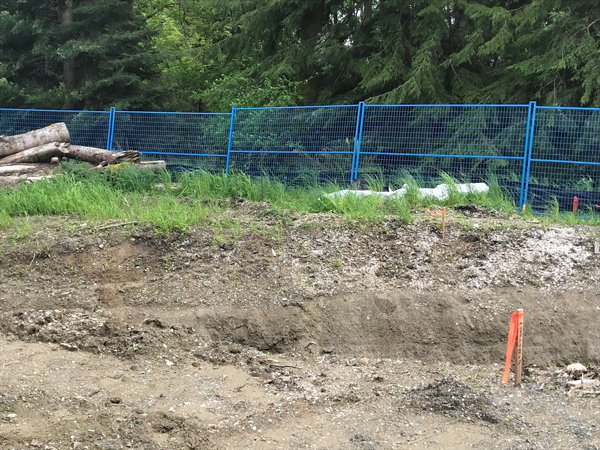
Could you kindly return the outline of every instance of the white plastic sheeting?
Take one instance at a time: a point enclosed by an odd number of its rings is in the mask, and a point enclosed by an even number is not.
[[[384,192],[379,192],[368,190],[343,190],[325,195],[331,198],[343,197],[349,195],[354,195],[359,197],[372,195],[379,196],[386,198],[402,197],[406,194],[408,185],[404,185],[402,188],[394,191]],[[449,188],[448,184],[441,184],[433,188],[423,188],[419,189],[423,197],[431,197],[442,202],[448,198]],[[489,192],[489,186],[485,183],[474,183],[472,184],[456,184],[455,187],[459,193],[474,193]]]

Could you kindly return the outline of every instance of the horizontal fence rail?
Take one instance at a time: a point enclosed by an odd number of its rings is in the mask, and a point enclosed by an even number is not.
[[[204,170],[213,173],[241,172],[253,177],[268,175],[290,186],[336,183],[341,187],[379,185],[393,190],[414,182],[421,187],[431,187],[450,179],[469,183],[484,182],[498,187],[512,198],[519,209],[526,205],[537,213],[554,213],[572,209],[573,198],[578,196],[580,212],[599,212],[595,204],[600,204],[600,108],[538,107],[533,101],[528,105],[370,105],[362,102],[357,105],[312,106],[306,107],[233,108],[231,113],[174,113],[118,111],[88,111],[0,109],[0,135],[14,135],[45,127],[57,122],[66,122],[73,144],[105,148],[115,151],[137,150],[147,159],[164,159],[170,171]]]

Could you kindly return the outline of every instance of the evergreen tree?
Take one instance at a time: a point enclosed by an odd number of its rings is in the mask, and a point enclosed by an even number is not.
[[[474,19],[464,14],[465,2],[449,2],[445,0],[417,0],[410,2],[399,0],[362,0],[358,1],[336,0],[321,0],[274,2],[267,0],[230,2],[226,0],[217,0],[232,32],[213,44],[231,63],[246,58],[253,63],[246,66],[246,72],[258,78],[265,77],[275,80],[282,77],[303,84],[302,93],[307,104],[356,102],[360,100],[387,102],[452,102],[468,96],[474,77],[458,73],[454,66],[444,64],[450,56],[461,51],[467,43],[466,36],[474,32]],[[485,66],[475,62],[478,71]]]
[[[491,6],[473,2],[466,9],[466,13],[476,22],[477,32],[468,37],[468,50],[453,56],[450,62],[460,64],[477,60],[487,65],[489,76],[478,91],[477,98],[483,101],[487,99],[502,102],[523,102],[534,100],[546,105],[577,106],[600,106],[600,11],[600,0],[545,0],[523,1],[501,1]]]
[[[0,0],[0,95],[3,106],[47,108],[71,108],[104,109],[113,106],[124,109],[150,108],[159,109],[163,100],[164,89],[157,79],[159,73],[157,53],[152,49],[152,34],[147,27],[143,18],[136,17],[133,3],[129,0]]]
[[[416,0],[409,2],[401,0],[293,0],[282,2],[267,0],[212,0],[223,33],[206,45],[205,59],[219,62],[215,67],[222,71],[238,73],[260,84],[266,77],[274,85],[283,79],[298,86],[306,104],[333,103],[352,103],[362,100],[386,103],[459,103],[527,102],[533,98],[544,104],[577,105],[600,105],[600,20],[600,0]],[[208,71],[202,76],[218,78],[218,74]]]

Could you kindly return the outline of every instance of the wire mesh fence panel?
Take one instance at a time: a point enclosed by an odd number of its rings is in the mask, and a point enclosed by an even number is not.
[[[205,170],[213,173],[224,172],[226,165],[231,114],[173,113],[160,113],[116,111],[115,116],[114,133],[112,151],[136,150],[142,153],[143,159],[165,160],[169,170],[175,172],[193,170]]]
[[[0,135],[15,135],[46,127],[54,123],[63,122],[67,125],[72,144],[107,149],[110,113],[106,111],[77,111],[55,110],[32,110],[0,109]]]
[[[312,185],[330,182],[345,184],[350,182],[356,142],[359,105],[349,106],[269,108],[251,108],[237,109],[235,114],[230,161],[230,171],[239,171],[254,177],[264,174],[277,179],[288,185]]]
[[[578,210],[583,214],[599,211],[595,205],[600,203],[600,109],[584,108],[536,107],[528,175],[527,202],[535,212],[554,213],[561,211],[572,211],[574,197],[578,197]]]
[[[391,187],[398,188],[414,180],[422,187],[430,187],[442,183],[445,174],[460,182],[474,182],[496,183],[519,204],[525,159],[527,134],[530,110],[527,105],[365,105],[361,142],[356,172],[357,176],[368,181],[371,177],[384,182]]]

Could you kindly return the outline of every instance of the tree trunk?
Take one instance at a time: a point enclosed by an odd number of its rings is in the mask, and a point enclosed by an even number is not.
[[[2,166],[28,163],[51,162],[54,157],[63,157],[91,163],[104,166],[116,164],[120,162],[134,163],[137,167],[148,163],[141,162],[141,158],[139,152],[135,151],[129,151],[118,153],[103,149],[98,148],[73,145],[63,142],[53,142],[15,153],[0,159],[0,175],[2,172],[9,173],[11,169],[2,167]],[[164,160],[161,167],[166,168]]]
[[[111,165],[116,163],[119,154],[108,150],[90,147],[71,145],[65,149],[64,155],[70,158],[92,163],[98,165],[103,163],[106,165]]]
[[[309,57],[312,53],[316,44],[317,38],[322,31],[327,15],[325,0],[316,0],[313,8],[304,15],[301,22],[299,32],[299,36],[304,48],[304,53],[300,62],[298,71],[299,81],[306,81],[303,87],[303,94],[306,104],[313,104],[317,99],[321,81],[318,76],[314,73],[314,69],[308,62]]]
[[[63,61],[63,80],[65,87],[65,91],[68,93],[74,90],[76,86],[76,77],[75,62],[74,58],[68,58]],[[73,0],[59,0],[59,5],[58,7],[60,23],[62,27],[67,27],[73,23]]]
[[[69,143],[61,143],[56,142],[28,149],[12,155],[0,159],[0,165],[18,164],[25,163],[29,163],[46,162],[50,161],[52,157],[59,156],[65,156],[64,150],[68,147]]]
[[[306,13],[301,22],[300,27],[300,38],[302,42],[310,41],[316,38],[322,30],[322,28],[325,18],[325,0],[317,0],[314,6],[310,11]]]
[[[17,153],[21,152],[28,149],[56,142],[70,142],[69,132],[65,124],[60,122],[41,129],[36,130],[23,134],[12,136],[0,136],[0,158]]]
[[[17,186],[22,181],[26,181],[27,177],[27,175],[23,175],[19,176],[6,176],[0,177],[0,188],[5,188]]]

